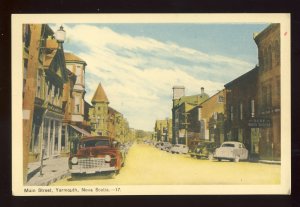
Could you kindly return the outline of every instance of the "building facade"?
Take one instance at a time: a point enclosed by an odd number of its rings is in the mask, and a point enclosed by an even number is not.
[[[256,158],[259,153],[259,148],[258,150],[260,136],[259,132],[259,128],[251,127],[251,122],[257,118],[257,83],[258,77],[259,67],[255,67],[255,68],[246,73],[225,85],[226,97],[226,123],[225,127],[226,137],[225,136],[226,141],[238,141],[244,143],[250,154],[252,158]]]
[[[62,139],[66,139],[66,140],[70,141],[70,147],[69,151],[75,153],[76,151],[79,140],[82,136],[90,136],[89,130],[88,121],[85,108],[86,106],[84,98],[85,94],[85,72],[86,62],[77,56],[71,53],[64,53],[67,71],[69,71],[70,77],[70,81],[65,85],[65,91],[64,96],[66,97],[64,110],[65,114],[63,122],[62,131]],[[73,76],[76,78],[71,78]]]
[[[109,106],[109,101],[105,92],[101,84],[99,84],[92,99],[92,106],[89,110],[89,120],[91,128],[91,135],[98,135],[114,137],[117,140],[123,143],[127,141],[129,136],[130,130],[128,120],[123,116],[124,115],[113,108]]]
[[[44,24],[40,26],[41,30],[38,35],[31,31],[32,24],[23,24],[23,88],[25,88],[27,78],[33,78],[27,76],[28,58],[33,54],[29,54],[30,42],[30,38],[40,39],[39,48],[34,52],[38,53],[38,60],[30,60],[33,61],[37,61],[38,65],[36,77],[36,93],[34,103],[34,108],[32,130],[31,140],[29,150],[29,162],[33,162],[38,161],[43,158],[52,158],[60,155],[61,151],[68,145],[67,141],[61,139],[62,121],[64,116],[63,109],[63,93],[64,85],[68,80],[68,76],[66,68],[62,43],[58,43],[53,37],[54,33],[48,25]]]
[[[203,130],[204,138],[214,142],[219,145],[224,142],[225,134],[224,130],[225,114],[225,106],[226,94],[224,89],[218,92],[202,103],[201,104],[198,109],[198,114],[199,120],[201,120]]]
[[[89,111],[89,118],[92,132],[91,130],[92,135],[97,135],[110,136],[110,134],[108,129],[109,123],[108,125],[109,115],[109,106],[108,108],[109,103],[108,99],[104,90],[101,84],[102,83],[100,83],[97,88],[91,101],[93,106]]]
[[[156,138],[156,141],[170,142],[171,144],[172,140],[172,119],[167,118],[164,120],[156,120],[154,130]]]
[[[186,144],[189,145],[192,139],[200,139],[201,129],[201,120],[197,120],[197,115],[195,120],[193,119],[194,115],[193,111],[196,110],[195,108],[199,106],[203,102],[209,98],[208,94],[205,94],[203,86],[201,89],[201,93],[196,95],[189,96],[185,96],[185,88],[182,86],[173,86],[173,97],[172,120],[172,143]]]
[[[265,121],[264,127],[260,127],[261,138],[260,136],[259,153],[261,159],[268,159],[281,160],[281,114],[281,109],[280,76],[281,61],[280,60],[280,24],[271,24],[264,30],[258,34],[254,35],[254,39],[258,48],[259,71],[257,88],[258,104],[257,113],[261,121]]]

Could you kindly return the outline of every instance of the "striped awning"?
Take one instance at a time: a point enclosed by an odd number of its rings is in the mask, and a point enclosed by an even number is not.
[[[82,135],[87,136],[92,136],[89,132],[85,131],[85,130],[73,125],[68,124],[70,125],[68,126],[70,126],[74,129],[82,134]]]

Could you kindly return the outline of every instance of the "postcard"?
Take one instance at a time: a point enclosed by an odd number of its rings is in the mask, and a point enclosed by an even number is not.
[[[253,13],[249,14],[214,14],[12,14],[12,21],[12,168],[12,191],[14,196],[91,195],[210,195],[257,194],[291,194],[291,97],[290,78],[291,70],[290,55],[291,41],[290,14]]]

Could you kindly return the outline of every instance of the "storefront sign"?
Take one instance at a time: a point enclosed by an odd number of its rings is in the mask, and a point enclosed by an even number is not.
[[[51,104],[48,104],[48,109],[53,112],[60,113],[61,114],[62,113],[62,109],[58,107]]]
[[[263,118],[256,118],[254,119],[250,119],[248,122],[248,126],[251,128],[270,128],[272,124],[271,123],[271,119]]]

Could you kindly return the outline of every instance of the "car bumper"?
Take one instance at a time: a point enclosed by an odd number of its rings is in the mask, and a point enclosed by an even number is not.
[[[75,164],[74,166],[73,164],[72,169],[69,169],[70,173],[83,174],[91,174],[105,172],[113,172],[117,171],[116,167],[103,167],[89,168],[85,168],[75,167]]]

